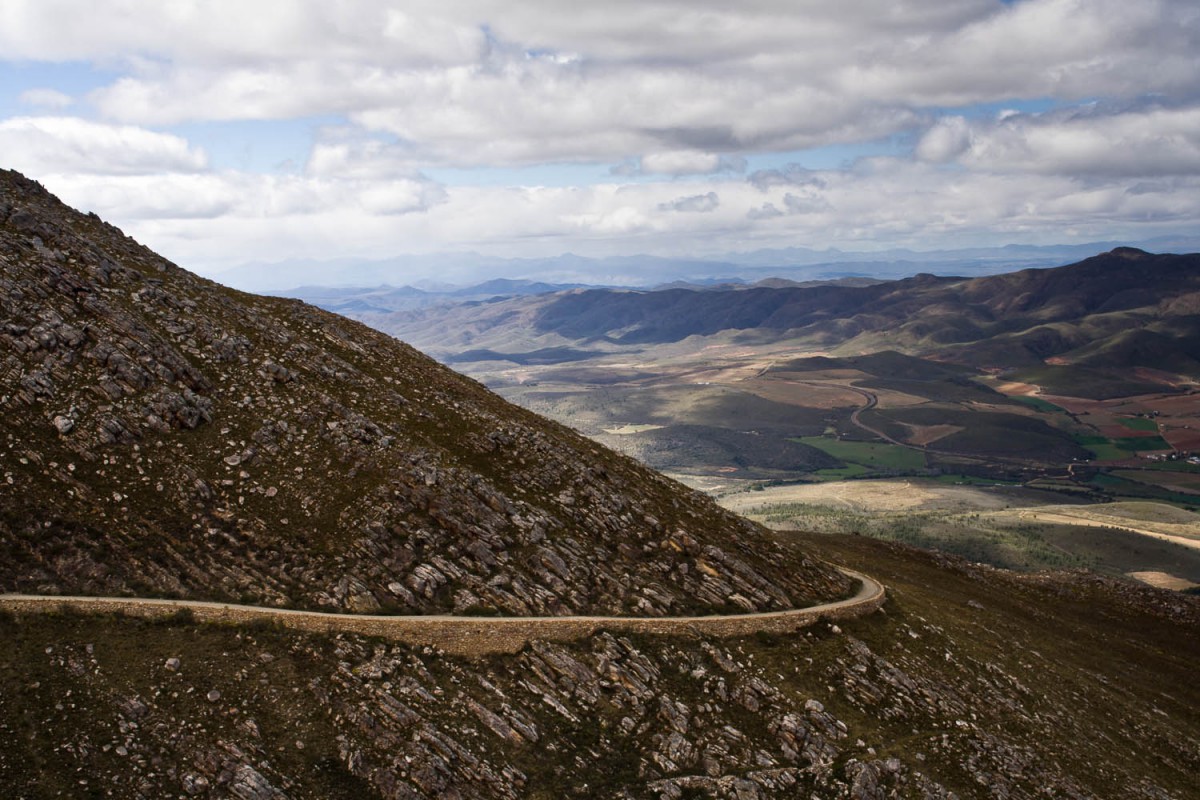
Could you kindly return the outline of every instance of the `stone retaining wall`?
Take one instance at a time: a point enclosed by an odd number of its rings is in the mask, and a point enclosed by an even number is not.
[[[531,639],[564,641],[585,638],[601,628],[615,633],[694,634],[718,637],[750,635],[757,632],[788,633],[811,625],[821,619],[834,620],[861,616],[879,609],[887,598],[883,587],[868,577],[846,571],[864,583],[864,589],[853,599],[794,611],[724,616],[669,618],[603,617],[542,617],[368,616],[320,613],[194,601],[148,600],[9,595],[0,596],[0,608],[16,614],[43,613],[65,610],[86,613],[116,613],[147,618],[165,618],[182,611],[190,612],[197,621],[230,624],[268,623],[311,632],[350,632],[438,648],[448,653],[473,656],[517,652]]]

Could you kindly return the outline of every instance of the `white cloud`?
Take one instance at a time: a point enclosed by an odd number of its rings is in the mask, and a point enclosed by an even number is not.
[[[623,0],[585,6],[530,0],[499,5],[478,0],[214,0],[210,2],[9,0],[0,3],[0,52],[5,60],[81,61],[115,76],[70,107],[108,122],[61,116],[28,116],[0,121],[3,159],[188,265],[472,248],[496,254],[704,253],[739,247],[994,241],[1149,235],[1200,215],[1200,11],[1193,0],[916,0],[870,3]],[[296,119],[289,157],[304,164],[300,174],[261,175],[213,168],[204,150],[169,130],[176,123]],[[441,186],[427,177],[441,167],[507,167],[564,163],[614,167],[603,184],[571,187]],[[913,156],[862,160],[840,169],[812,169],[796,164],[746,173],[746,158],[890,138],[890,153],[911,145]],[[21,102],[53,109],[73,99],[49,87],[27,90]],[[232,162],[219,124],[178,130],[213,137],[214,160]],[[294,132],[316,117],[323,123],[305,160]],[[974,104],[1009,110],[984,118]],[[1030,115],[1030,99],[1054,111]]]
[[[237,262],[360,257],[471,249],[491,255],[553,256],[567,251],[599,256],[620,254],[711,255],[737,248],[837,245],[849,249],[902,246],[1001,244],[1016,240],[1035,243],[1146,238],[1175,230],[1200,216],[1200,176],[1179,176],[1154,180],[976,172],[890,158],[860,163],[856,170],[825,170],[810,174],[810,183],[769,186],[765,191],[746,180],[703,177],[664,182],[566,187],[439,186],[405,178],[380,180],[302,176],[265,176],[231,173],[148,176],[45,176],[44,183],[70,203],[95,211],[185,267],[212,271]]]
[[[381,2],[375,0],[165,3],[154,0],[126,0],[103,8],[65,0],[9,0],[0,11],[0,50],[11,58],[80,59],[123,65],[127,74],[90,96],[108,118],[144,126],[193,120],[272,119],[341,114],[369,129],[397,135],[424,164],[515,165],[549,160],[607,162],[640,157],[646,173],[694,174],[715,169],[711,158],[740,152],[786,150],[884,137],[919,125],[927,108],[1041,96],[1068,101],[1100,96],[1131,98],[1153,94],[1200,94],[1197,11],[1191,0],[1024,0],[1008,6],[991,0],[927,0],[872,4],[793,3],[619,2],[564,12],[560,3],[532,0],[499,6],[482,0]],[[696,162],[684,171],[655,163],[681,151]],[[81,23],[62,27],[64,17]]]
[[[102,124],[71,117],[15,117],[0,121],[0,150],[7,166],[36,176],[47,173],[75,172],[85,174],[126,175],[164,171],[185,172],[204,169],[207,161],[204,151],[191,147],[183,138],[131,126]]]
[[[960,156],[971,145],[971,130],[967,120],[960,116],[948,116],[940,119],[924,134],[918,143],[915,152],[917,157],[923,160],[938,163],[947,162]]]
[[[1146,176],[1200,174],[1200,106],[1177,108],[1148,107],[1111,112],[1098,108],[1041,115],[1004,114],[998,120],[970,123],[960,117],[945,118],[926,133],[915,150],[919,158],[935,162],[956,161],[971,168],[1005,172],[1032,172],[1048,174],[1122,176]]]
[[[18,97],[19,103],[55,110],[61,110],[71,105],[74,101],[71,96],[57,90],[44,88],[34,88],[22,92]]]

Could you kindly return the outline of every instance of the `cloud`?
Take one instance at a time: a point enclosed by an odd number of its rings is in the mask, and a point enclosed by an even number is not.
[[[639,254],[708,256],[739,249],[835,245],[849,250],[904,246],[918,249],[1023,242],[1046,244],[1121,239],[1138,241],[1191,226],[1200,213],[1200,176],[1141,178],[988,173],[886,157],[861,163],[853,170],[825,170],[810,176],[823,187],[775,186],[764,192],[745,180],[707,176],[661,182],[565,187],[443,186],[403,177],[379,179],[309,175],[271,176],[226,172],[102,176],[52,173],[40,176],[47,187],[72,205],[96,212],[179,264],[211,274],[240,262],[306,259],[378,258],[382,255],[472,250],[491,255],[555,257],[567,251],[594,256]],[[401,275],[406,281],[437,275]]]
[[[924,135],[916,147],[917,157],[932,162],[954,161],[968,167],[987,171],[1095,176],[1159,176],[1200,173],[1200,106],[1169,108],[1154,106],[1113,111],[1097,107],[1038,115],[1007,113],[994,120],[970,122],[960,117],[943,118]]]
[[[797,186],[822,188],[825,184],[816,172],[798,164],[790,163],[779,169],[758,170],[752,173],[747,177],[747,181],[760,191],[765,192],[776,187],[790,187]]]
[[[7,166],[35,175],[69,172],[84,174],[129,175],[159,172],[190,172],[205,169],[208,159],[203,151],[190,146],[185,139],[132,126],[103,124],[70,117],[15,117],[0,121],[0,149]]]
[[[93,61],[124,73],[89,96],[102,115],[117,122],[154,126],[201,120],[274,119],[342,115],[365,129],[398,137],[424,165],[505,165],[561,161],[611,163],[642,153],[642,174],[701,174],[720,169],[713,158],[872,140],[923,126],[933,109],[1032,97],[1074,102],[1090,97],[1200,96],[1200,70],[1196,69],[1197,21],[1191,0],[1026,0],[1008,5],[990,0],[921,0],[882,7],[820,3],[684,4],[662,0],[571,9],[532,0],[500,6],[480,0],[391,2],[310,0],[184,4],[131,0],[101,11],[63,0],[10,0],[0,11],[0,50],[10,58]]]
[[[60,61],[92,66],[105,83],[85,94],[75,85],[29,89],[20,102],[51,110],[73,99],[70,116],[27,116],[0,121],[0,149],[6,163],[39,178],[70,201],[103,214],[184,264],[472,248],[498,254],[701,253],[737,247],[871,245],[1142,238],[1200,217],[1200,19],[1193,0],[918,0],[880,4],[624,1],[570,8],[543,0],[498,5],[477,0],[214,0],[205,4],[126,0],[104,6],[59,0],[8,0],[0,4],[0,52],[5,60]],[[223,169],[233,148],[219,138],[265,128],[289,131],[298,174],[262,175]],[[884,140],[892,154],[911,146],[911,156],[859,159],[839,169],[808,169],[798,164],[747,173],[746,158]],[[576,164],[594,185],[557,186],[554,167],[519,173],[514,180],[546,179],[552,186],[469,186],[473,166],[495,167],[485,182],[503,181],[510,166]],[[316,118],[322,123],[305,158],[294,134]],[[182,134],[211,136],[220,167]],[[295,126],[220,125],[236,120],[295,120]],[[447,187],[430,178],[462,167]],[[983,117],[979,104],[1008,111]]]
[[[56,110],[60,110],[71,105],[74,101],[71,96],[57,90],[44,88],[36,88],[24,91],[18,96],[18,101],[23,104]]]
[[[949,116],[939,120],[922,136],[915,149],[916,156],[922,160],[937,163],[948,162],[962,155],[971,145],[971,126],[962,116]]]
[[[700,151],[678,150],[648,154],[635,159],[628,159],[610,169],[610,174],[622,176],[655,175],[712,175],[720,173],[736,173],[745,172],[747,162],[744,158]]]
[[[790,214],[808,214],[831,210],[831,205],[824,198],[811,193],[801,194],[794,194],[789,192],[784,195],[783,200],[785,207]]]
[[[660,203],[657,209],[665,211],[688,212],[698,212],[702,213],[714,211],[720,204],[719,197],[713,190],[704,194],[680,197],[668,203]]]
[[[773,203],[767,202],[758,207],[750,209],[746,215],[749,220],[766,220],[784,216],[784,212],[780,211]]]
[[[334,178],[351,178],[368,180],[386,178],[419,178],[419,172],[412,167],[413,159],[411,149],[403,145],[361,136],[352,130],[327,130],[312,147],[305,165],[305,173],[313,177]]]

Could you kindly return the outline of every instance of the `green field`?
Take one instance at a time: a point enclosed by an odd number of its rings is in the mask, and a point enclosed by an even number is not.
[[[1075,441],[1092,452],[1094,458],[1101,461],[1114,460],[1122,460],[1130,458],[1132,453],[1164,450],[1171,450],[1170,445],[1160,436],[1147,436],[1125,437],[1111,439],[1107,437],[1095,435],[1080,435],[1075,437]]]
[[[850,464],[845,467],[839,468],[828,468],[812,473],[812,477],[820,481],[836,481],[859,477],[870,474],[872,470],[860,464]]]
[[[1139,417],[1133,418],[1119,418],[1118,420],[1121,425],[1132,430],[1139,431],[1158,432],[1158,425],[1155,420]]]
[[[1018,402],[1034,409],[1045,413],[1064,414],[1068,413],[1064,408],[1043,399],[1037,397],[1021,396],[1017,396],[1012,398]]]
[[[1089,483],[1115,497],[1147,499],[1174,504],[1192,510],[1200,507],[1200,496],[1171,490],[1167,488],[1132,480],[1109,473],[1096,475]]]
[[[1179,460],[1167,461],[1152,462],[1146,465],[1146,469],[1172,472],[1195,473],[1200,473],[1200,465]]]
[[[819,449],[844,462],[877,470],[900,471],[923,471],[926,467],[924,454],[898,445],[838,439],[827,437],[803,437],[795,440]],[[832,470],[826,470],[822,472],[835,472]]]

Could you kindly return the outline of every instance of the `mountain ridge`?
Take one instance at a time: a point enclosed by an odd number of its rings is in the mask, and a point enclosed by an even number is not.
[[[1118,248],[1071,265],[972,278],[923,275],[865,286],[752,287],[723,292],[687,290],[641,291],[592,289],[499,301],[482,313],[457,313],[453,307],[405,314],[362,316],[367,323],[405,338],[441,357],[469,349],[516,354],[531,343],[608,350],[679,343],[689,337],[711,337],[721,333],[738,334],[759,343],[794,340],[799,344],[850,355],[886,349],[996,369],[1027,367],[1055,358],[1088,366],[1172,368],[1200,377],[1200,352],[1196,347],[1200,325],[1200,255],[1151,254],[1134,248]],[[1142,328],[1142,342],[1128,340],[1130,327]]]

